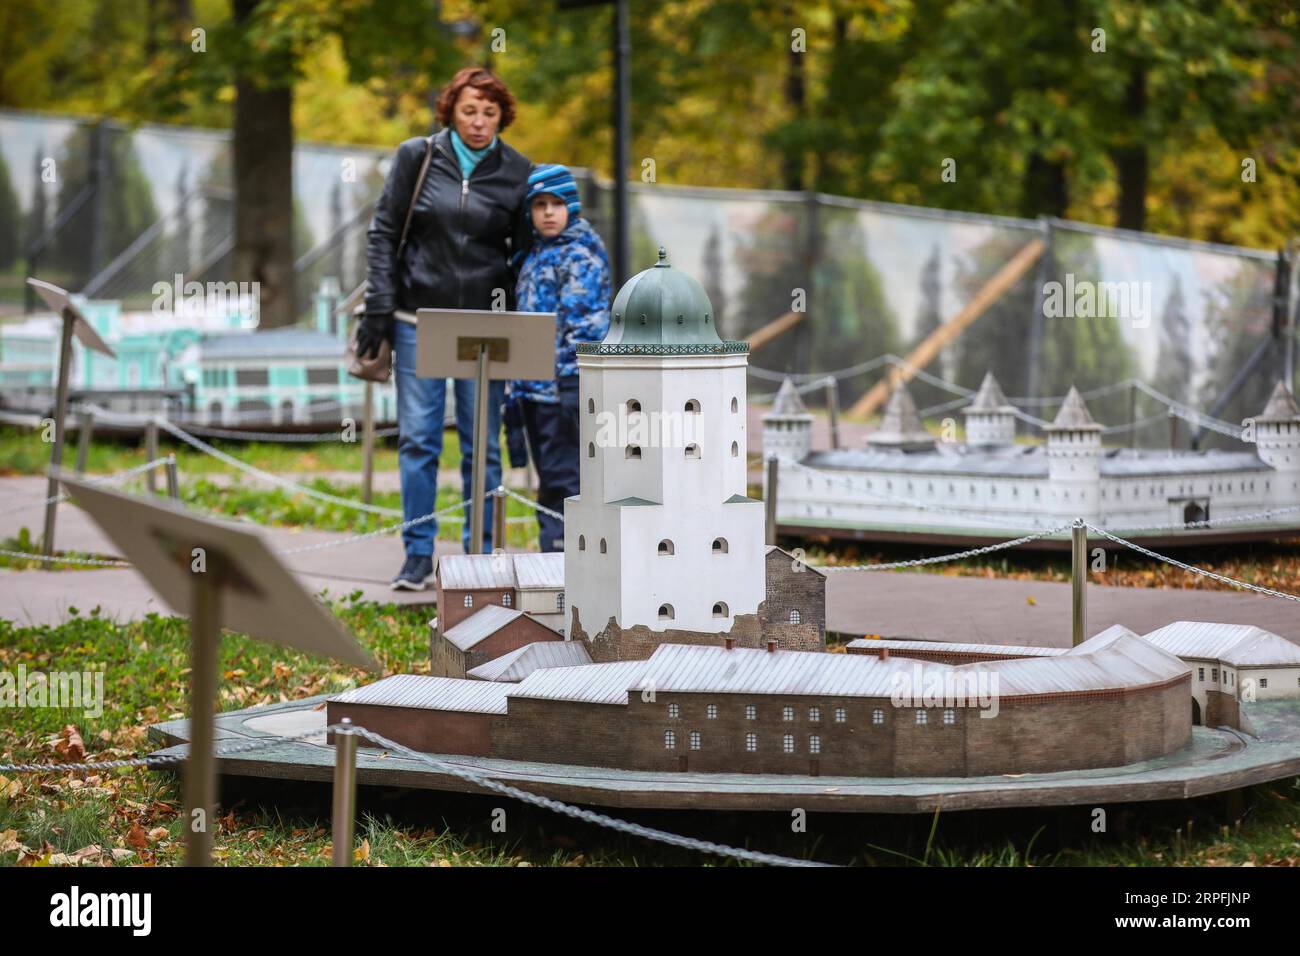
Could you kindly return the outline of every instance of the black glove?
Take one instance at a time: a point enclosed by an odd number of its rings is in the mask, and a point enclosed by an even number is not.
[[[394,340],[394,317],[392,313],[380,314],[367,313],[359,324],[357,334],[357,350],[359,358],[377,358],[382,340],[387,340],[391,345]]]

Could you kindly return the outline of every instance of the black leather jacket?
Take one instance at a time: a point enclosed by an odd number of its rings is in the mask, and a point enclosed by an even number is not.
[[[368,230],[366,314],[382,314],[425,307],[489,309],[495,306],[494,289],[505,289],[505,309],[515,308],[515,282],[510,260],[516,251],[531,243],[532,232],[523,202],[532,165],[528,159],[501,140],[474,168],[468,180],[464,179],[450,139],[449,128],[434,134],[434,148],[426,178],[416,202],[401,263],[397,261],[398,244],[416,180],[426,151],[426,138],[411,138],[399,146]]]

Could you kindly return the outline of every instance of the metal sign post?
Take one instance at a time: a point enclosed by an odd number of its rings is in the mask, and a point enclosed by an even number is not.
[[[1076,518],[1072,526],[1072,572],[1071,576],[1072,594],[1072,646],[1077,646],[1086,641],[1087,529],[1082,519]]]
[[[549,380],[555,377],[556,314],[474,310],[420,309],[417,313],[417,374],[424,377],[474,378],[476,383],[471,489],[472,498],[469,553],[482,553],[485,527],[485,487],[490,385],[491,380]]]
[[[63,444],[72,357],[72,342],[74,335],[86,347],[116,359],[115,354],[72,301],[66,290],[30,276],[26,282],[62,320],[60,355],[54,413],[54,430],[50,464],[43,538],[43,554],[49,559],[53,554],[59,483],[54,474],[62,468]]]
[[[188,865],[205,866],[211,862],[212,830],[216,820],[216,773],[214,713],[217,701],[219,636],[225,627],[257,638],[373,670],[379,665],[304,587],[256,529],[195,516],[170,499],[132,496],[60,475],[61,483],[172,609],[191,618],[190,752],[184,780]]]

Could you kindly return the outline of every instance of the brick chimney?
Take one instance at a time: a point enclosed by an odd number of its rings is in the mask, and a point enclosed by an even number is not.
[[[777,648],[777,643],[776,639],[768,639],[767,644],[767,649],[768,653],[775,653]]]
[[[725,650],[733,650],[735,645],[735,641],[734,637],[728,636],[725,639]]]
[[[890,652],[888,648],[881,648],[880,659],[883,660],[888,660],[890,656]]]

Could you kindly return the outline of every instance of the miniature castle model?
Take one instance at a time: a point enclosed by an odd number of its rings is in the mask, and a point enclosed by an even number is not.
[[[671,270],[661,249],[659,264],[635,277],[618,293],[606,341],[580,345],[581,494],[566,501],[564,555],[445,556],[439,564],[433,676],[395,675],[329,699],[327,721],[350,720],[420,751],[510,760],[642,770],[849,776],[973,776],[1110,767],[1160,757],[1189,746],[1197,714],[1233,715],[1203,687],[1197,712],[1195,668],[1158,638],[1113,628],[1067,651],[1014,649],[927,659],[925,642],[883,642],[846,654],[825,652],[825,574],[764,543],[761,504],[745,495],[744,423],[746,346],[717,338],[708,298],[693,279]],[[1067,482],[1087,483],[1082,450],[1096,430],[1076,396],[1057,420],[1064,442],[1059,465]],[[929,442],[904,391],[896,394],[876,442],[898,455]],[[1279,690],[1291,674],[1287,648],[1251,632],[1232,647],[1262,667]],[[774,409],[784,439],[801,429],[807,417],[789,386]],[[1226,640],[1223,624],[1204,626],[1209,643]],[[679,428],[679,438],[665,441],[666,428]],[[994,422],[985,435],[1005,435]]]
[[[1077,389],[1071,388],[1041,445],[1016,444],[1016,413],[990,372],[965,412],[966,442],[939,442],[926,431],[907,388],[900,384],[891,395],[878,430],[868,437],[866,449],[811,450],[811,419],[791,382],[784,383],[763,423],[763,456],[779,458],[777,521],[792,526],[912,531],[988,533],[995,529],[1053,528],[1079,517],[1101,528],[1170,528],[1300,505],[1300,410],[1287,386],[1279,381],[1264,411],[1254,419],[1254,451],[1195,451],[1102,447],[1102,427],[1093,420]],[[1240,528],[1294,527],[1297,516],[1288,513],[1240,524]]]

